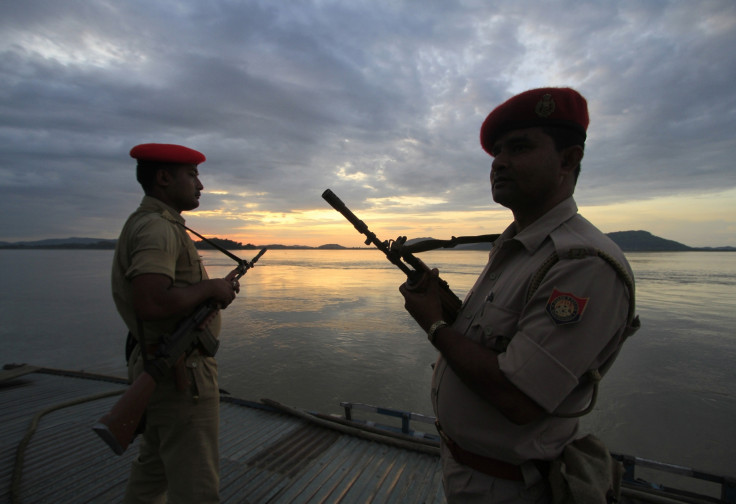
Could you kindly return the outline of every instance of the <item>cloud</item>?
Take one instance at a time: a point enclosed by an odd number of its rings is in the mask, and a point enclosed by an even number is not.
[[[592,118],[577,200],[590,206],[719,192],[736,187],[736,172],[732,168],[736,106],[732,85],[736,71],[730,48],[736,46],[736,4],[728,0],[705,2],[537,2],[530,0],[493,2],[391,2],[387,1],[237,2],[60,2],[29,0],[0,6],[0,147],[4,158],[0,173],[0,241],[76,234],[112,236],[140,197],[128,149],[139,142],[184,143],[208,155],[201,172],[205,188],[219,193],[206,195],[208,229],[226,230],[234,215],[302,212],[322,208],[321,193],[327,186],[366,209],[378,201],[423,201],[425,211],[459,212],[489,208],[489,159],[478,146],[478,128],[490,110],[513,93],[541,85],[572,85],[588,97]]]

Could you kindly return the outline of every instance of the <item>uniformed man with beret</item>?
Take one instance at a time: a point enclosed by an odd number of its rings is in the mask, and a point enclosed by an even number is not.
[[[543,88],[523,92],[495,108],[484,121],[480,133],[481,146],[492,158],[490,181],[493,200],[511,210],[515,219],[493,244],[487,265],[464,301],[457,317],[451,324],[443,320],[435,271],[425,279],[426,289],[410,290],[405,283],[400,287],[407,308],[440,353],[433,375],[431,394],[442,444],[443,481],[448,503],[552,502],[546,475],[549,465],[578,435],[578,416],[589,410],[600,375],[610,366],[625,338],[637,329],[633,314],[633,274],[622,252],[612,241],[579,214],[573,195],[580,168],[589,120],[586,99],[571,88]]]
[[[206,158],[201,152],[179,145],[150,143],[136,146],[129,153],[137,162],[137,178],[145,194],[139,207],[126,221],[117,243],[112,270],[112,288],[114,301],[136,344],[129,359],[129,376],[132,382],[143,370],[144,360],[152,357],[163,334],[172,333],[178,323],[206,301],[213,300],[223,309],[235,299],[240,285],[231,278],[209,279],[197,250],[185,229],[181,212],[197,209],[203,186],[200,181],[198,167]],[[148,407],[138,458],[133,462],[124,503],[219,503],[219,393],[215,358],[195,352],[181,360],[157,386]],[[205,327],[217,338],[220,328],[219,311]]]

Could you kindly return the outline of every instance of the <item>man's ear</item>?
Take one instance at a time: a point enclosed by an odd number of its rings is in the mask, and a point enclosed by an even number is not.
[[[573,173],[581,163],[584,153],[582,146],[578,145],[574,145],[563,149],[561,158],[562,162],[562,170],[567,173]]]
[[[156,171],[156,181],[157,185],[165,187],[169,185],[173,177],[169,169],[162,168],[158,168]]]

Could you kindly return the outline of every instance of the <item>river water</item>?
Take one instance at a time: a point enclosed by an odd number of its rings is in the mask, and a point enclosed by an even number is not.
[[[221,387],[235,396],[255,400],[270,398],[292,406],[328,413],[340,413],[339,402],[346,400],[431,414],[429,383],[436,352],[406,312],[397,287],[405,278],[379,251],[371,250],[279,250],[267,252],[241,282],[241,295],[224,313],[222,341],[218,355]],[[736,253],[716,252],[627,253],[637,280],[637,307],[644,327],[627,342],[617,361],[604,380],[596,410],[581,421],[583,430],[596,432],[612,450],[736,477]],[[112,251],[34,250],[0,250],[0,363],[23,363],[124,376],[124,328],[111,301],[109,282]],[[462,299],[486,262],[487,253],[468,251],[437,251],[421,254],[422,260],[439,271]],[[231,261],[217,252],[203,252],[210,276],[224,276],[233,266]],[[251,259],[254,251],[237,251],[242,258]]]

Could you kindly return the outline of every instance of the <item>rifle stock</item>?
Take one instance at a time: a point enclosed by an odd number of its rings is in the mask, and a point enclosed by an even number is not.
[[[102,417],[92,428],[110,447],[117,455],[122,455],[135,437],[143,416],[157,385],[157,381],[163,378],[179,359],[189,354],[198,344],[210,355],[214,356],[220,342],[201,326],[218,307],[213,301],[207,301],[198,307],[194,313],[180,322],[173,334],[163,336],[158,350],[153,359],[145,361],[144,370],[135,380],[107,414]],[[249,262],[240,261],[234,281],[242,277],[268,249],[264,248]]]
[[[365,245],[373,244],[386,255],[389,260],[407,275],[407,287],[415,290],[423,288],[422,280],[427,272],[431,271],[425,263],[411,253],[409,249],[403,248],[407,237],[400,237],[390,242],[379,240],[374,233],[370,231],[365,223],[356,216],[330,189],[326,189],[321,196],[334,208],[339,212],[355,227],[357,231],[366,236]],[[452,323],[456,318],[462,303],[460,299],[453,293],[446,281],[439,278],[443,317],[448,323]]]
[[[99,420],[92,428],[110,447],[118,455],[122,455],[135,437],[137,428],[140,423],[148,403],[156,387],[156,382],[150,374],[144,370],[115,404],[110,411]]]

